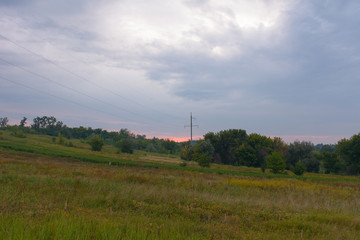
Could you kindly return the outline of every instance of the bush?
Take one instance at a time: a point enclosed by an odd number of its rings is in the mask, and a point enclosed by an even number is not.
[[[315,156],[310,156],[310,157],[302,159],[301,161],[304,165],[307,172],[311,172],[318,173],[320,168],[320,164],[319,160],[314,157]]]
[[[305,171],[305,165],[301,162],[297,162],[295,165],[295,167],[292,167],[291,170],[293,173],[299,176],[303,175],[303,174]]]
[[[20,138],[25,138],[26,136],[21,130],[15,129],[14,129],[12,133],[13,136]]]
[[[209,154],[201,153],[194,153],[193,156],[193,160],[197,162],[198,162],[199,166],[204,167],[210,167],[211,160],[211,156],[207,155]]]
[[[191,146],[190,145],[186,145],[182,148],[181,153],[181,155],[180,156],[182,160],[190,161],[192,158],[193,150]]]
[[[104,144],[104,140],[98,136],[96,135],[94,136],[90,139],[88,143],[92,146],[91,147],[92,151],[101,151],[102,147]]]
[[[58,141],[57,139],[58,143],[58,144],[63,145],[64,145],[65,141],[65,139],[61,134],[60,132],[58,135]]]
[[[277,152],[273,152],[273,153],[267,156],[266,159],[266,163],[268,168],[271,169],[273,173],[280,173],[284,171],[286,166],[286,163],[281,154]]]
[[[127,139],[124,139],[120,141],[118,145],[120,148],[122,153],[127,153],[131,154],[133,153],[134,145],[133,147],[133,142],[131,140]]]

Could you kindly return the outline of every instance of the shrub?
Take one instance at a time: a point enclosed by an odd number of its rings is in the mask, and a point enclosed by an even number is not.
[[[64,145],[65,141],[65,139],[60,132],[58,135],[58,140],[57,140],[59,144]]]
[[[133,153],[134,145],[133,147],[133,142],[131,140],[127,139],[124,139],[120,141],[118,145],[120,148],[122,153],[127,153],[131,154]]]
[[[301,176],[305,171],[305,165],[301,162],[297,162],[295,165],[295,167],[292,167],[291,170],[294,174]]]
[[[190,161],[192,158],[193,150],[191,146],[190,145],[186,145],[182,148],[181,153],[181,155],[180,156],[182,160],[185,160]]]
[[[198,162],[199,166],[204,167],[210,167],[211,158],[212,157],[207,154],[203,153],[194,153],[193,156],[193,160],[197,162]]]
[[[280,153],[274,151],[274,152],[267,156],[266,159],[266,163],[268,168],[272,170],[273,173],[280,173],[284,171],[286,166],[286,163],[283,157]]]
[[[12,133],[13,136],[20,138],[25,138],[26,136],[21,130],[15,129],[14,129]]]
[[[102,147],[104,144],[104,140],[98,136],[96,135],[92,137],[89,141],[89,143],[91,146],[92,151],[101,151]]]

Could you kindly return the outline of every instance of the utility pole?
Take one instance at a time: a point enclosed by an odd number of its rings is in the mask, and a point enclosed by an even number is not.
[[[193,125],[193,122],[192,124],[194,118],[192,116],[192,111],[190,114],[190,126],[188,125],[183,127],[190,127],[190,143],[192,146],[193,140],[192,141],[193,130],[192,132],[193,127],[199,127],[199,125]]]

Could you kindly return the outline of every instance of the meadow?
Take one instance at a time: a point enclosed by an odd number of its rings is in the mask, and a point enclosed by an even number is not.
[[[196,163],[188,162],[186,166],[179,166],[180,160],[177,156],[135,152],[135,154],[119,154],[113,146],[106,145],[102,152],[92,152],[89,145],[80,140],[72,140],[73,147],[61,146],[49,136],[29,135],[22,137],[13,136],[10,131],[0,130],[0,239],[360,239],[360,177],[314,174],[307,173],[302,177],[286,174],[262,173],[260,169],[219,165],[213,164],[210,169],[198,167]]]

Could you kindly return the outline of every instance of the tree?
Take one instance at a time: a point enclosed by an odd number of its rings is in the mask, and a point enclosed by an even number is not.
[[[210,167],[211,159],[212,158],[208,155],[204,153],[194,153],[192,157],[193,157],[193,160],[197,162],[200,165],[198,166],[205,167]]]
[[[300,160],[304,165],[307,172],[311,172],[318,173],[320,168],[320,163],[319,159],[317,159],[312,153],[311,155],[307,157]]]
[[[6,117],[2,118],[0,118],[0,127],[6,127],[8,124],[8,118]]]
[[[295,174],[300,176],[303,175],[304,171],[305,173],[305,165],[301,162],[297,162],[294,167],[291,168],[291,171]]]
[[[213,146],[215,151],[214,151],[216,162],[233,165],[236,162],[235,149],[241,145],[245,140],[247,135],[245,130],[237,129],[229,129],[231,130],[226,130],[216,133],[210,132],[204,135],[204,139],[209,141]]]
[[[279,137],[274,137],[272,141],[272,149],[277,152],[281,153],[284,157],[287,156],[288,149],[288,145]]]
[[[102,148],[104,144],[104,140],[98,136],[96,135],[92,137],[89,141],[89,143],[91,146],[92,151],[101,151]]]
[[[266,158],[266,163],[268,168],[272,170],[273,173],[280,173],[284,171],[286,166],[286,163],[283,157],[280,153],[274,151],[269,155]]]
[[[339,157],[336,153],[326,152],[321,152],[319,156],[319,157],[323,162],[325,170],[325,173],[339,173],[343,167],[343,165]]]
[[[129,139],[122,139],[124,140],[120,140],[119,145],[120,148],[122,153],[127,153],[131,154],[133,153],[134,145],[133,147],[133,142]]]
[[[349,139],[343,139],[339,141],[336,147],[341,159],[345,162],[346,168],[346,172],[349,174],[356,175],[360,173],[360,133],[354,135]]]
[[[20,125],[18,126],[22,127],[26,127],[25,126],[27,119],[26,117],[22,117],[24,118],[20,121]]]
[[[193,148],[191,147],[190,142],[189,143],[184,145],[181,151],[181,156],[180,154],[181,159],[188,161],[191,161],[193,152]]]
[[[296,142],[290,144],[288,148],[287,155],[286,164],[287,162],[287,168],[290,169],[295,166],[296,163],[302,160],[309,159],[313,158],[312,152],[314,148],[314,146],[311,142],[301,141],[303,142],[298,141],[294,141]]]
[[[235,165],[246,166],[253,166],[257,156],[256,155],[256,150],[246,142],[234,150],[236,158]]]
[[[265,159],[271,150],[273,142],[270,138],[253,133],[246,137],[244,141],[241,146],[235,149],[235,153],[237,165],[242,165],[254,167],[259,167],[265,163]]]
[[[199,166],[204,167],[210,167],[210,164],[213,157],[214,152],[214,148],[210,142],[211,141],[205,140],[201,140],[197,142],[197,143],[194,147],[192,156],[192,160],[198,162]]]

